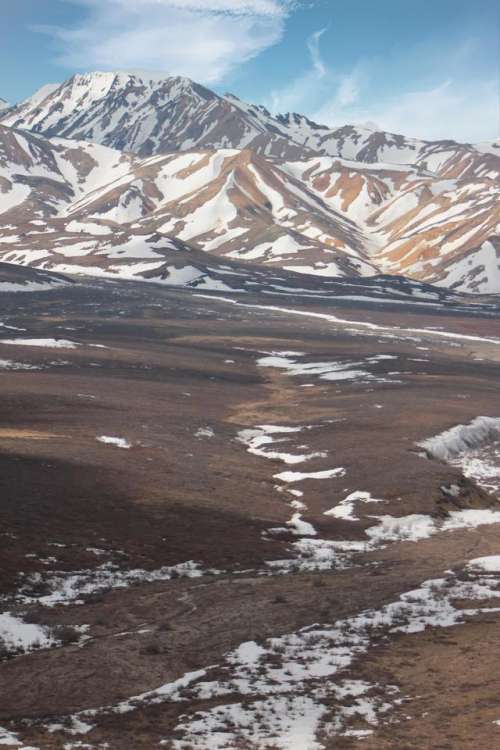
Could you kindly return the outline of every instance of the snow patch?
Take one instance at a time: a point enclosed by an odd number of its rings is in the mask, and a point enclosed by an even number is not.
[[[103,435],[96,438],[97,441],[106,444],[112,445],[124,449],[128,449],[132,447],[131,443],[129,443],[126,439],[119,437],[107,436]]]
[[[342,519],[355,521],[360,519],[354,515],[354,506],[356,502],[373,503],[383,502],[383,500],[373,498],[370,493],[361,491],[356,491],[351,493],[333,508],[330,510],[324,512],[324,515]]]

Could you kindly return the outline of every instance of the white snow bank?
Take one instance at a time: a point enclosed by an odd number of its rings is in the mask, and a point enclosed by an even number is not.
[[[39,366],[26,363],[21,363],[10,360],[0,359],[0,369],[9,370],[37,370],[41,369]]]
[[[377,376],[366,369],[366,363],[373,364],[380,360],[392,357],[382,355],[378,357],[369,358],[359,361],[318,361],[309,363],[297,361],[297,357],[302,355],[290,356],[290,353],[278,351],[279,352],[270,352],[257,360],[257,365],[261,367],[269,367],[287,370],[288,376],[318,376],[320,380],[335,381],[364,381],[387,382],[387,377]]]
[[[466,425],[458,425],[447,430],[434,437],[421,441],[417,445],[425,450],[429,457],[444,461],[448,461],[460,454],[474,449],[488,443],[500,439],[500,418],[493,417],[479,416]]]
[[[490,492],[495,492],[500,493],[500,440],[460,455],[449,463],[460,468],[464,476],[472,479],[480,486]]]
[[[243,303],[239,301],[218,296],[216,300],[249,308],[253,308],[292,315],[302,316],[325,320],[334,324],[346,326],[345,330],[354,330],[361,329],[373,332],[377,335],[381,332],[391,333],[396,338],[415,340],[412,334],[433,338],[444,338],[459,341],[479,342],[500,345],[500,339],[476,336],[422,328],[404,328],[380,325],[365,321],[345,319],[329,314],[305,311],[275,306],[262,305]],[[211,299],[215,299],[210,295],[199,295]]]
[[[441,527],[443,531],[448,531],[463,528],[475,528],[478,526],[500,523],[500,511],[488,509],[468,509],[464,510],[450,512],[448,517]]]
[[[450,512],[445,520],[437,520],[428,515],[416,514],[400,517],[386,516],[374,516],[380,523],[367,529],[366,533],[375,544],[390,541],[419,541],[440,532],[464,529],[472,529],[482,525],[500,523],[500,512],[489,509],[466,509]]]
[[[465,580],[452,573],[445,579],[430,580],[378,609],[369,609],[342,619],[314,624],[305,628],[256,643],[252,641],[242,643],[223,657],[220,663],[186,675],[157,689],[102,708],[84,711],[76,715],[84,719],[110,713],[121,714],[140,707],[173,701],[185,704],[176,729],[175,750],[217,750],[222,747],[235,747],[242,741],[250,747],[274,747],[278,750],[319,750],[318,738],[327,730],[328,737],[366,735],[394,705],[400,702],[397,688],[389,686],[382,696],[377,687],[365,681],[346,678],[345,672],[366,657],[374,646],[403,634],[419,633],[430,627],[446,628],[460,625],[473,616],[486,612],[499,611],[489,605],[498,595],[496,582],[469,569]],[[466,600],[471,603],[467,609],[454,606],[456,600]],[[335,722],[331,721],[331,705],[335,705]],[[201,700],[207,704],[202,710],[198,705]]]
[[[9,650],[17,650],[28,651],[37,648],[48,647],[52,645],[56,642],[49,634],[47,629],[35,624],[26,623],[22,620],[8,613],[0,614],[0,642]]]
[[[495,555],[493,556],[489,556],[477,558],[473,559],[468,562],[468,567],[479,569],[485,572],[490,573],[500,573],[500,555]]]

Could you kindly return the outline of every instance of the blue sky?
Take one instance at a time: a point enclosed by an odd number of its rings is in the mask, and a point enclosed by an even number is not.
[[[377,0],[155,0],[0,0],[2,27],[0,31],[0,95],[12,102],[22,99],[47,82],[62,81],[76,71],[145,69],[187,75],[220,92],[231,91],[245,100],[265,104],[271,111],[298,111],[329,125],[370,122],[384,129],[419,137],[487,140],[499,137],[499,3],[492,0]]]

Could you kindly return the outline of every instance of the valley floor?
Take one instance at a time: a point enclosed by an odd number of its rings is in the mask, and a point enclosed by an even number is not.
[[[466,311],[452,305],[319,300],[273,294],[219,296],[132,282],[83,280],[48,292],[2,295],[0,354],[0,595],[0,745],[27,750],[339,750],[489,750],[500,743],[500,404],[500,316],[495,308]],[[436,443],[450,452],[446,463],[421,443],[456,426],[472,424],[460,439],[444,435]]]

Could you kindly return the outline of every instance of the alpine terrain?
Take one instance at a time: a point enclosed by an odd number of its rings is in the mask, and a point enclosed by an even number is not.
[[[500,293],[499,248],[499,209],[500,151],[499,143],[459,144],[452,141],[426,142],[349,125],[331,130],[296,114],[274,117],[263,107],[248,105],[233,96],[222,97],[184,77],[154,78],[122,73],[77,74],[60,86],[47,85],[25,101],[0,113],[1,225],[0,252],[4,261],[79,272],[80,267],[97,267],[108,273],[132,276],[163,267],[157,253],[151,250],[151,238],[182,240],[192,248],[226,258],[324,276],[370,276],[380,272],[400,275],[471,293]],[[119,270],[108,260],[117,242],[124,249]]]
[[[331,129],[298,114],[276,115],[231,95],[222,96],[188,79],[148,74],[93,72],[42,89],[16,105],[0,104],[0,746],[20,750],[487,750],[500,746],[500,235],[500,144],[418,140],[350,124]]]

